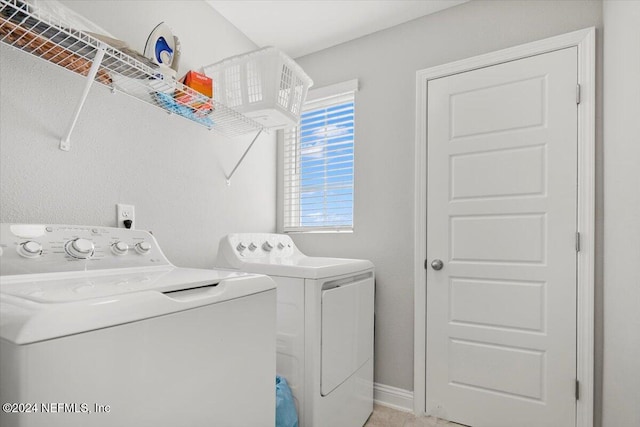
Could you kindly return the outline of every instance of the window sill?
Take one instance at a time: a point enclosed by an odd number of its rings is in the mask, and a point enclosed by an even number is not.
[[[353,229],[302,229],[300,230],[286,230],[282,232],[285,234],[351,234],[354,232]]]

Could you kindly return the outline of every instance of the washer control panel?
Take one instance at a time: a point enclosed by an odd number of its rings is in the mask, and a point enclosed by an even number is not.
[[[20,274],[31,274],[51,272],[64,272],[164,265],[171,265],[160,249],[154,237],[147,231],[93,226],[28,224],[0,224],[0,272],[1,276]]]

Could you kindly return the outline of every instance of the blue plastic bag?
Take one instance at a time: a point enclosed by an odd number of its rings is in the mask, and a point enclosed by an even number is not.
[[[298,427],[298,418],[291,390],[285,378],[276,375],[276,427]]]

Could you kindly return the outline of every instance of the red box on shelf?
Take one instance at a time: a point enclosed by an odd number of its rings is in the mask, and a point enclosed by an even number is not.
[[[213,98],[213,80],[205,75],[194,71],[190,71],[179,81],[186,86],[210,98]],[[196,110],[203,112],[207,112],[213,109],[212,101],[203,102],[196,97],[189,93],[181,91],[176,91],[175,98],[178,102]]]

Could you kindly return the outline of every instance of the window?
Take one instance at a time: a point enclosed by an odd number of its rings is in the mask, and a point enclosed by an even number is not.
[[[298,231],[353,231],[354,191],[354,120],[355,92],[357,88],[357,80],[347,82],[311,91],[302,109],[300,124],[295,128],[284,130],[284,209],[283,228],[285,232]]]

